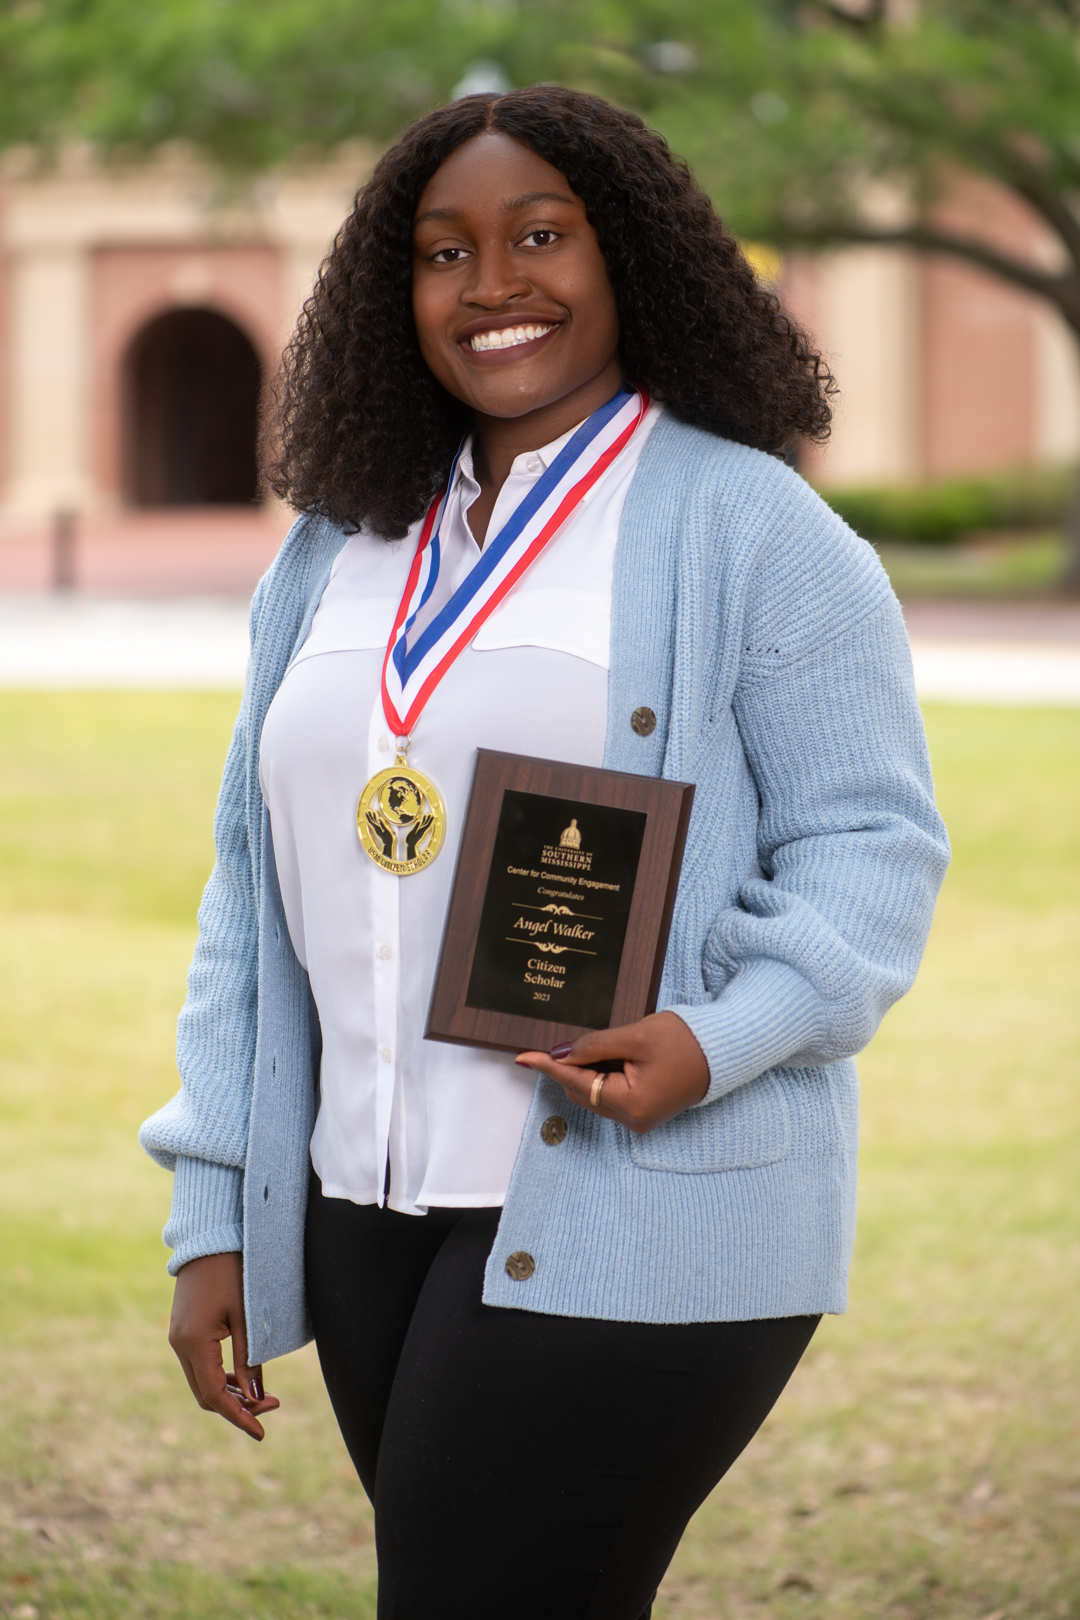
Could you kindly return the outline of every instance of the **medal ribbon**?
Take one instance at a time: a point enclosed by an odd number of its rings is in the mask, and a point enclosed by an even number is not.
[[[429,508],[389,640],[382,672],[382,698],[385,717],[395,736],[407,736],[439,681],[629,441],[648,409],[649,396],[622,389],[580,426],[504,524],[498,535],[484,546],[480,558],[446,604],[409,649],[406,639],[416,616],[435,588],[441,564],[439,530],[461,453],[455,459],[447,486]]]

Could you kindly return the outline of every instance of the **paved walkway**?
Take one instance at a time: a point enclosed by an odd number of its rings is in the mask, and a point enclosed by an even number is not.
[[[103,688],[199,688],[222,689],[242,686],[248,649],[248,599],[218,597],[117,600],[40,595],[0,596],[0,686],[40,688],[98,687]]]
[[[917,685],[923,698],[978,702],[1080,704],[1080,602],[960,602],[929,600],[906,603],[904,611],[911,642]]]
[[[959,641],[1051,643],[1073,644],[1080,648],[1080,600],[1045,600],[1018,602],[935,600],[912,600],[904,604],[904,616],[912,639]]]
[[[228,688],[241,686],[247,655],[247,595],[179,596],[130,599],[38,593],[0,595],[0,687]],[[982,604],[923,602],[906,607],[918,688],[923,698],[984,703],[1080,705],[1080,604]]]

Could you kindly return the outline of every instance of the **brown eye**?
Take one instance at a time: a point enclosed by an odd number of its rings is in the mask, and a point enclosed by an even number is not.
[[[437,251],[432,257],[432,262],[448,264],[458,263],[467,256],[466,250],[459,248],[448,248]]]
[[[522,245],[541,247],[546,247],[558,239],[558,234],[553,230],[544,228],[533,231],[522,240]]]

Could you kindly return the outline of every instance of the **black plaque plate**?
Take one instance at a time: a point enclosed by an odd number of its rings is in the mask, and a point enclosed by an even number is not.
[[[477,762],[426,1032],[428,1038],[514,1050],[548,1047],[581,1031],[632,1022],[655,1006],[694,788],[686,784],[481,750]]]
[[[505,790],[466,999],[467,1006],[595,1028],[606,1027],[610,1021],[647,818],[644,812]]]

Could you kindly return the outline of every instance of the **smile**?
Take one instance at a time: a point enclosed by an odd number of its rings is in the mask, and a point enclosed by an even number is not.
[[[527,324],[487,331],[473,335],[469,341],[471,349],[477,353],[492,350],[507,349],[533,341],[545,335],[553,329],[555,323],[550,324]]]

